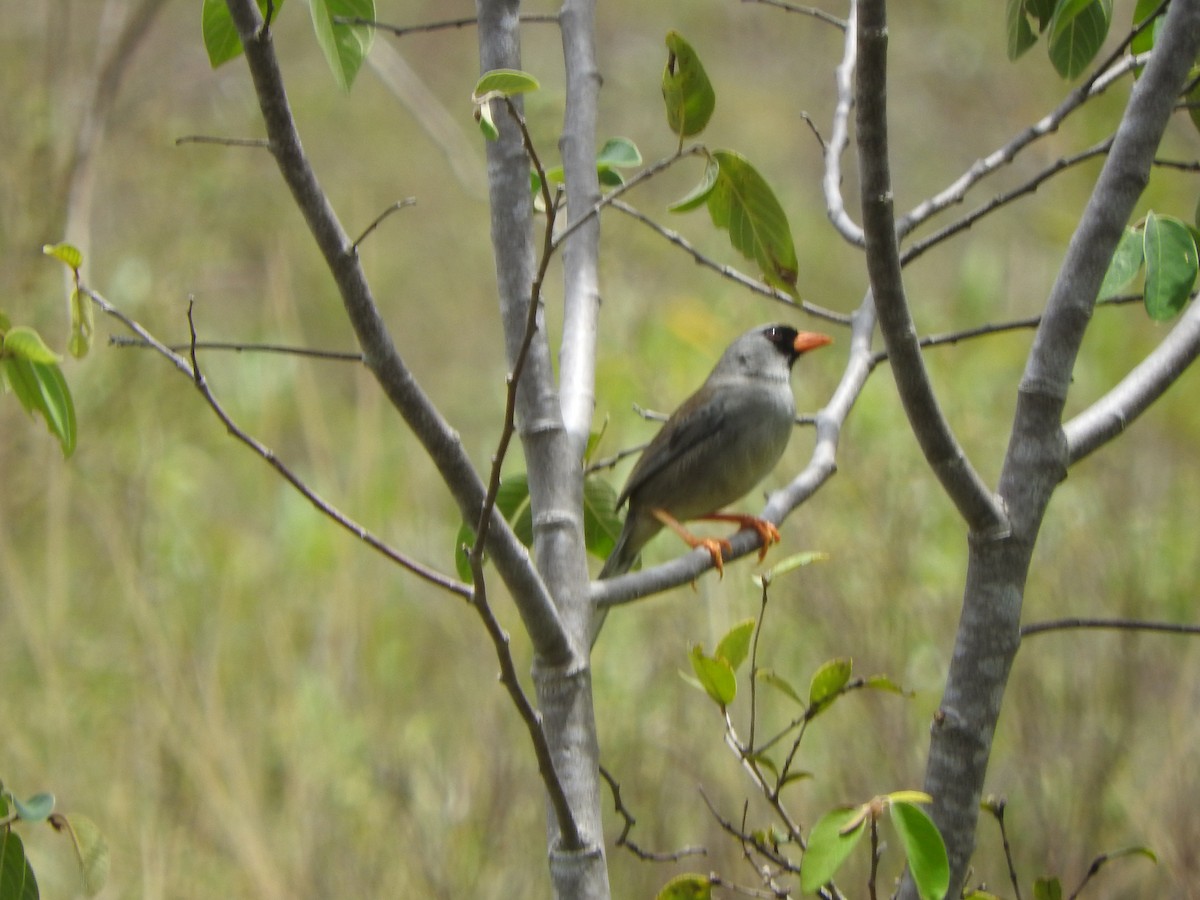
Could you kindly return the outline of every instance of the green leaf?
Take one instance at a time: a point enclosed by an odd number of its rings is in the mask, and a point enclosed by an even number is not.
[[[913,696],[912,691],[907,691],[886,675],[876,674],[866,678],[863,684],[866,688],[888,692],[907,697]]]
[[[605,188],[615,188],[624,185],[625,181],[622,175],[613,168],[605,166],[600,166],[597,170],[598,180],[601,186]]]
[[[755,619],[746,619],[730,629],[717,645],[715,655],[719,658],[725,659],[735,672],[748,656],[755,625]]]
[[[375,0],[310,0],[309,5],[316,38],[337,83],[343,90],[348,91],[368,54],[374,37],[374,28],[369,26],[335,24],[334,18],[360,18],[374,21],[375,17]]]
[[[769,185],[746,159],[733,151],[721,150],[712,154],[720,168],[714,188],[707,198],[707,205],[714,224],[729,231],[731,244],[747,258],[757,263],[767,283],[797,297],[798,264],[790,227],[785,212]]]
[[[1144,251],[1146,266],[1144,302],[1147,313],[1154,321],[1166,321],[1178,314],[1188,300],[1198,269],[1196,244],[1186,224],[1176,218],[1156,215],[1152,212],[1147,214],[1143,233]]]
[[[642,164],[642,157],[633,142],[625,138],[610,138],[604,145],[597,155],[597,173],[600,184],[604,187],[618,187],[624,184],[624,178],[614,169],[631,167]],[[546,180],[552,184],[565,184],[565,175],[563,165],[545,168]],[[535,195],[540,193],[541,183],[536,170],[531,170],[531,190]]]
[[[512,96],[538,90],[540,85],[536,78],[525,72],[513,69],[495,69],[484,73],[477,82],[473,94],[474,102],[481,103],[493,96]]]
[[[45,343],[37,331],[27,326],[16,326],[7,331],[0,346],[0,352],[13,355],[33,362],[48,363],[56,363],[61,361],[61,356],[50,349]]]
[[[842,807],[825,814],[812,828],[801,864],[801,890],[805,893],[813,893],[833,879],[837,871],[847,858],[866,831],[866,822],[859,807]],[[857,825],[844,832],[857,816],[859,820]]]
[[[707,656],[700,645],[695,645],[689,654],[693,669],[701,686],[714,701],[724,709],[732,702],[736,695],[736,680],[733,669],[727,659]]]
[[[94,311],[90,298],[76,287],[72,291],[70,301],[71,323],[71,333],[68,344],[68,348],[72,356],[77,359],[84,358],[90,348],[94,334]]]
[[[779,772],[778,768],[773,759],[768,756],[765,752],[754,754],[749,757],[756,765],[772,774],[772,776],[778,779]]]
[[[1158,860],[1157,855],[1148,847],[1139,845],[1125,848],[1104,854],[1106,861],[1112,861],[1116,859],[1128,856],[1142,856],[1157,864]]]
[[[1195,129],[1200,132],[1200,82],[1200,66],[1193,66],[1189,71],[1186,84],[1197,84],[1183,97],[1190,118]]]
[[[1036,900],[1062,900],[1063,894],[1061,884],[1057,878],[1053,877],[1040,877],[1035,880],[1033,888],[1033,895]]]
[[[495,508],[509,524],[520,541],[527,547],[532,545],[532,519],[527,476],[522,473],[503,478],[496,496]],[[462,522],[456,535],[454,549],[456,571],[461,579],[469,583],[473,581],[467,550],[475,543],[474,523]]]
[[[60,243],[43,245],[42,250],[44,254],[57,259],[74,271],[78,271],[82,264],[82,255],[79,249],[69,243],[61,242]]]
[[[1108,33],[1112,15],[1112,0],[1064,0],[1058,5],[1049,27],[1048,51],[1052,63],[1062,78],[1073,79],[1083,71],[1096,55]]]
[[[949,864],[942,837],[930,817],[919,807],[908,802],[892,801],[889,805],[892,821],[898,832],[913,879],[923,900],[942,900],[948,891],[950,876]]]
[[[686,873],[673,877],[656,896],[656,900],[711,900],[711,881],[709,876],[692,873]]]
[[[826,706],[836,698],[848,682],[852,671],[852,660],[848,658],[837,658],[828,661],[821,666],[812,677],[810,684],[809,697],[809,703],[810,707],[818,708]]]
[[[57,364],[35,362],[16,356],[4,356],[0,361],[4,376],[27,412],[41,414],[45,420],[49,429],[59,440],[65,457],[69,457],[75,449],[76,435],[76,423],[75,412],[69,388]]]
[[[816,562],[826,561],[830,558],[827,553],[816,551],[807,551],[791,555],[779,561],[769,569],[760,575],[752,576],[756,583],[761,584],[765,583],[769,584],[779,577],[796,569],[804,567]]]
[[[1044,32],[1052,19],[1059,0],[1025,0],[1025,10],[1038,21],[1038,26],[1039,32]]]
[[[621,521],[616,511],[616,492],[606,480],[596,476],[585,477],[583,504],[585,545],[588,552],[605,560],[611,553],[622,526]]]
[[[716,160],[709,155],[702,180],[686,196],[668,206],[669,211],[679,213],[690,211],[705,203],[715,188],[720,171],[720,166]]]
[[[0,831],[0,896],[6,900],[38,900],[39,892],[34,873],[25,855],[22,841],[17,834],[6,828]]]
[[[795,782],[814,779],[815,775],[811,772],[802,770],[790,771],[777,785],[777,790],[782,790],[783,787]]]
[[[81,874],[85,896],[93,896],[101,891],[107,882],[110,869],[110,853],[106,842],[98,826],[88,817],[80,814],[71,814],[60,817],[66,825],[74,847]]]
[[[43,792],[34,795],[23,802],[14,796],[12,799],[14,808],[19,818],[27,822],[33,823],[42,822],[54,811],[55,801],[53,794]]]
[[[636,167],[643,162],[640,152],[634,143],[625,137],[609,138],[601,149],[597,157],[597,170],[600,183],[603,187],[610,188],[619,187],[624,184],[624,179],[616,169]]]
[[[632,168],[642,164],[642,157],[635,143],[626,137],[615,137],[607,140],[597,155],[597,163],[598,167],[623,168]]]
[[[1164,19],[1161,13],[1153,25],[1142,30],[1134,37],[1130,45],[1130,52],[1137,56],[1153,49],[1156,39],[1158,27]],[[1137,0],[1131,19],[1131,24],[1136,25],[1140,24],[1161,5],[1161,0]]]
[[[225,0],[204,0],[202,8],[202,20],[201,24],[203,40],[212,68],[216,68],[241,54],[243,50],[236,28],[231,18]],[[266,0],[258,0],[260,14],[266,15]],[[283,0],[277,0],[274,5],[276,15],[283,4]]]
[[[1028,18],[1025,0],[1007,0],[1006,15],[1007,53],[1009,61],[1015,61],[1037,42],[1037,36],[1033,31]]]
[[[666,109],[668,126],[680,139],[697,134],[707,126],[715,107],[715,92],[698,56],[690,44],[675,31],[669,31],[665,38],[668,55],[662,78],[662,91]]]
[[[475,118],[486,141],[492,141],[499,140],[499,130],[495,124],[490,103],[484,102],[477,106],[475,110]],[[540,182],[536,181],[537,176],[535,171],[532,176],[535,180],[533,187],[534,192],[540,191]]]
[[[1143,261],[1143,237],[1138,230],[1126,227],[1112,258],[1099,292],[1099,298],[1104,299],[1118,294],[1128,286],[1141,268]]]
[[[797,703],[803,706],[803,701],[796,690],[786,679],[769,669],[758,669],[755,673],[755,677],[760,681],[773,687]]]
[[[933,799],[931,795],[923,791],[907,789],[887,793],[886,798],[891,803],[928,804],[932,803]]]
[[[531,547],[533,542],[532,514],[527,476],[523,472],[515,475],[504,477],[496,497],[496,507],[513,529],[518,539],[527,547]]]

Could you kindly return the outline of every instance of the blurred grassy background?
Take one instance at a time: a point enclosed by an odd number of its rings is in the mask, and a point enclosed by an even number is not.
[[[10,399],[0,405],[0,711],[6,726],[0,774],[20,795],[45,788],[101,824],[113,851],[109,897],[546,897],[543,802],[524,731],[499,685],[489,643],[469,610],[395,570],[326,522],[225,434],[184,380],[146,352],[104,346],[112,324],[103,321],[94,354],[66,366],[79,410],[80,450],[65,463],[49,435]],[[90,283],[166,340],[185,340],[187,298],[194,295],[201,338],[353,348],[338,299],[265,152],[173,143],[181,134],[261,135],[243,64],[210,71],[199,38],[199,3],[167,3],[127,74],[98,163],[86,274]],[[920,783],[927,730],[951,646],[964,567],[965,535],[910,439],[886,367],[878,369],[852,416],[842,444],[839,475],[785,527],[783,552],[820,548],[832,557],[775,587],[762,661],[801,684],[824,659],[849,654],[861,673],[885,672],[915,691],[915,698],[852,697],[814,725],[799,764],[818,777],[792,789],[797,816],[807,824],[830,805]],[[389,219],[364,247],[364,262],[402,353],[484,467],[501,421],[503,386],[480,146],[467,99],[478,72],[471,29],[379,41],[410,65],[424,91],[398,96],[366,69],[348,99],[332,86],[301,4],[287,4],[275,33],[307,149],[349,232],[357,233],[393,200],[414,194],[419,204]],[[1010,799],[1010,831],[1024,879],[1055,871],[1073,886],[1095,854],[1136,843],[1153,847],[1161,862],[1125,861],[1105,870],[1097,896],[1198,897],[1196,788],[1200,649],[1183,638],[1081,633],[1036,637],[1017,658],[989,786]],[[862,258],[831,235],[822,211],[819,150],[799,112],[827,127],[840,34],[806,18],[744,3],[600,4],[601,136],[628,135],[650,160],[671,152],[657,94],[665,30],[676,27],[696,45],[719,92],[708,143],[742,150],[779,189],[797,237],[804,296],[848,312],[864,292]],[[708,701],[677,677],[689,642],[711,642],[758,605],[746,566],[611,617],[594,663],[603,754],[639,821],[632,838],[653,850],[703,844],[707,858],[657,866],[611,851],[614,895],[647,898],[677,870],[714,870],[749,883],[755,877],[705,810],[698,785],[734,820],[749,789],[721,741],[721,723]],[[1070,474],[1047,519],[1025,607],[1029,622],[1069,614],[1194,618],[1200,481],[1194,372],[1128,434]],[[346,364],[209,353],[201,363],[233,415],[332,501],[412,555],[450,570],[457,513],[433,471],[363,372]],[[37,249],[62,236],[62,176],[97,62],[123,4],[2,1],[0,309],[65,344],[61,273]],[[1002,8],[930,0],[893,5],[891,98],[898,207],[908,207],[1051,108],[1064,91],[1037,50],[1016,66],[1003,60]],[[732,333],[791,313],[721,282],[637,224],[610,213],[605,220],[599,408],[612,450],[648,436],[629,403],[669,409],[703,376]],[[1036,312],[1097,167],[1082,166],[910,268],[909,288],[922,330],[939,331]],[[928,357],[950,417],[987,478],[995,479],[1029,335],[1019,333],[940,350]],[[1164,333],[1133,308],[1098,312],[1076,373],[1075,409],[1108,387]],[[525,66],[544,82],[527,111],[543,152],[552,159],[562,103],[560,44],[552,26],[527,28]],[[974,196],[971,206],[1104,134],[1127,84]],[[701,213],[669,221],[663,207],[700,176],[698,161],[640,189],[630,200],[722,260],[738,263]],[[27,836],[46,896],[70,896],[74,877],[66,842],[39,830]],[[798,403],[813,409],[837,382],[838,347],[805,361]],[[380,18],[409,24],[472,14],[471,3],[379,2]],[[1007,882],[996,831],[982,827],[976,874],[1003,894]],[[1187,217],[1194,188],[1168,176],[1144,205]],[[1179,126],[1162,155],[1195,158],[1197,135]],[[775,482],[805,462],[810,439],[798,432]],[[768,693],[767,720],[783,722],[791,712]],[[767,824],[766,810],[751,797],[750,824]]]

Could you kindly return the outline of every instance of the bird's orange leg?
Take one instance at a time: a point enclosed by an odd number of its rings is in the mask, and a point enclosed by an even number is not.
[[[733,522],[740,524],[742,528],[750,528],[758,533],[761,543],[759,551],[759,563],[764,560],[770,546],[781,541],[781,536],[779,530],[773,523],[753,516],[729,513],[715,513],[699,517],[706,520]]]
[[[719,574],[723,577],[723,552],[731,550],[731,544],[727,540],[711,538],[700,538],[690,532],[677,520],[668,513],[661,509],[652,509],[651,514],[664,525],[673,531],[692,548],[702,547],[708,551]]]

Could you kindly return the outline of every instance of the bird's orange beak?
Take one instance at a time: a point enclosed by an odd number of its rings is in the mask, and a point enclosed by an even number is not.
[[[794,342],[794,349],[797,354],[802,353],[834,342],[832,338],[824,334],[812,332],[799,332]]]

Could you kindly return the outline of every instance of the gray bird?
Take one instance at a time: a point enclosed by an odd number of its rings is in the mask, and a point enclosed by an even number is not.
[[[618,510],[627,501],[629,509],[620,535],[599,576],[603,580],[626,572],[634,565],[643,546],[666,525],[676,531],[692,546],[706,546],[719,570],[722,566],[722,548],[728,548],[729,542],[692,537],[679,523],[700,518],[734,521],[758,531],[763,540],[762,555],[779,534],[772,524],[752,517],[717,513],[721,508],[742,498],[773,469],[785,450],[793,428],[795,409],[790,379],[791,368],[802,353],[832,342],[830,337],[778,324],[755,328],[740,336],[728,347],[702,386],[671,415],[640,457],[617,501]]]

